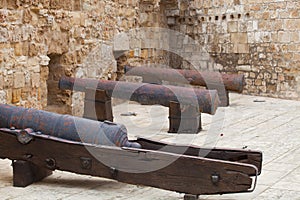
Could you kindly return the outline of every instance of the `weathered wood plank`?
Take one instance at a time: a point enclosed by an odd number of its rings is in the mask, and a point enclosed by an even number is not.
[[[0,134],[0,156],[15,160],[25,160],[31,162],[40,167],[52,170],[56,169],[66,171],[118,180],[118,181],[132,184],[150,186],[182,193],[195,194],[215,194],[237,192],[246,192],[252,187],[252,180],[247,174],[256,174],[257,170],[255,166],[251,165],[211,159],[185,155],[185,156],[172,153],[141,149],[136,149],[89,145],[84,145],[78,142],[67,141],[56,138],[43,135],[35,135],[33,140],[28,144],[24,145],[18,142],[15,135],[1,131]]]
[[[262,152],[258,151],[242,150],[235,149],[213,148],[202,148],[195,146],[176,145],[172,144],[163,143],[144,138],[140,138],[136,141],[143,146],[143,148],[156,151],[168,152],[178,154],[201,157],[220,160],[237,162],[241,163],[250,164],[256,166],[258,170],[258,174],[262,173],[261,172],[263,156],[262,157]],[[253,176],[254,174],[248,174]]]

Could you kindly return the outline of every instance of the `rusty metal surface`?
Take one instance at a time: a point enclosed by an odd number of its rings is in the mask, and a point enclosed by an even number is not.
[[[241,93],[243,90],[245,84],[245,80],[244,75],[240,74],[221,74],[217,72],[200,72],[196,70],[169,69],[165,69],[150,67],[137,67],[125,66],[124,69],[126,75],[130,75],[139,76],[145,77],[148,81],[152,79],[156,82],[160,80],[163,80],[172,82],[189,84],[193,85],[206,86],[210,89],[221,89],[222,87],[227,90],[236,92]]]
[[[0,128],[9,128],[13,131],[16,129],[23,129],[27,132],[29,127],[33,131],[52,136],[68,140],[94,144],[113,146],[130,147],[137,145],[128,141],[127,131],[124,125],[112,123],[113,122],[100,122],[72,116],[68,115],[62,115],[44,111],[13,106],[4,104],[0,104]],[[20,135],[20,141],[25,141],[24,135]]]
[[[62,77],[59,82],[59,88],[65,90],[70,90],[86,92],[86,88],[92,88],[96,89],[105,90],[109,96],[116,98],[126,99],[138,102],[147,105],[152,105],[157,104],[169,107],[171,101],[179,102],[180,104],[193,105],[198,107],[200,112],[211,114],[215,114],[216,111],[219,104],[219,98],[216,90],[207,90],[184,87],[172,86],[161,85],[147,84],[124,82],[111,81],[91,79],[85,79],[66,77]]]

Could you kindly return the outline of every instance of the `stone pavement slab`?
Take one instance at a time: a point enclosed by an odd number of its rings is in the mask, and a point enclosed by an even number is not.
[[[230,94],[231,106],[224,108],[219,108],[215,116],[202,114],[203,131],[196,135],[186,134],[168,134],[168,108],[160,106],[144,106],[131,102],[127,102],[114,106],[113,111],[116,122],[125,124],[132,139],[139,136],[180,144],[194,144],[206,147],[220,147],[243,148],[263,151],[264,158],[262,174],[258,178],[258,185],[253,193],[201,196],[200,199],[210,199],[214,200],[223,199],[232,200],[253,199],[264,200],[283,199],[300,200],[300,102],[280,99],[234,94]],[[183,194],[152,188],[119,183],[115,181],[96,177],[78,175],[65,172],[57,171],[51,176],[26,188],[12,188],[12,170],[10,160],[0,160],[0,199],[69,199],[98,199],[102,200],[125,199],[177,200],[183,198]],[[121,116],[121,113],[135,112],[137,116]]]

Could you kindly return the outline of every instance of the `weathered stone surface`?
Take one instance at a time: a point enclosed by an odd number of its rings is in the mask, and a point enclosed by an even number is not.
[[[38,73],[32,73],[31,76],[31,86],[35,88],[39,88],[40,86],[40,74]]]
[[[26,0],[2,0],[0,4],[0,90],[8,103],[16,102],[22,105],[31,105],[41,108],[47,107],[47,95],[56,96],[55,101],[48,101],[48,105],[55,104],[59,102],[67,102],[67,110],[71,110],[70,94],[55,94],[59,91],[47,89],[47,82],[56,81],[63,75],[96,78],[113,79],[122,75],[124,64],[141,65],[152,63],[172,66],[178,68],[190,68],[192,64],[201,69],[213,69],[231,73],[244,73],[247,79],[244,93],[253,94],[261,94],[277,97],[300,98],[299,88],[300,34],[300,16],[299,12],[300,4],[295,1],[283,0],[279,1],[269,0],[230,0],[214,1],[192,0],[168,0],[164,1],[158,0],[120,0],[116,1],[112,0],[94,1],[70,0],[63,1],[55,0],[30,1]],[[141,33],[137,31],[132,31],[127,34],[118,34],[137,28],[145,27],[154,31],[153,27],[160,27],[179,31],[187,37],[176,36],[169,38],[155,32]],[[22,89],[20,102],[17,93],[14,89]],[[200,56],[194,55],[204,50],[206,56]],[[80,105],[80,97],[73,105]]]
[[[0,75],[0,89],[1,91],[4,87],[4,79],[2,75]]]
[[[43,66],[47,66],[49,64],[50,58],[47,56],[39,56],[40,60],[40,65]]]
[[[300,19],[298,10],[299,4],[296,5],[294,1],[275,1],[247,0],[243,1],[237,0],[209,1],[192,0],[187,3],[183,1],[178,4],[174,3],[175,8],[166,8],[166,15],[172,16],[172,13],[179,13],[175,20],[175,24],[170,23],[172,29],[187,34],[191,37],[201,46],[205,48],[214,61],[222,65],[221,72],[243,73],[247,78],[245,89],[245,93],[252,94],[262,94],[275,97],[283,97],[283,94],[287,94],[288,98],[296,97],[296,99],[300,99],[300,92],[297,96],[293,91],[297,90],[299,84],[296,80],[300,75],[299,70],[293,69],[296,63],[300,49],[299,44]],[[172,66],[182,66],[182,68],[189,68],[189,62],[184,62],[180,59],[174,57],[170,61]],[[182,51],[187,55],[191,48],[183,45]],[[191,28],[191,23],[195,26]],[[187,7],[189,11],[185,11]]]
[[[27,10],[24,10],[23,15],[23,23],[29,23],[32,19],[33,17],[30,10],[29,9],[25,9]]]
[[[13,77],[14,83],[14,88],[23,88],[25,85],[25,76],[23,72],[17,72],[13,74],[15,75]]]
[[[19,89],[13,89],[12,92],[12,98],[11,103],[15,104],[20,102],[21,98],[21,93],[22,95],[21,91],[23,90]]]

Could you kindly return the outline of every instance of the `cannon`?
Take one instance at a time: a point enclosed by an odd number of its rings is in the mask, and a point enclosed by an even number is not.
[[[137,147],[140,145],[130,143],[128,140],[126,129],[124,125],[116,124],[109,121],[100,122],[72,116],[68,115],[61,115],[41,110],[29,109],[7,105],[1,105],[0,110],[0,127],[5,127],[9,128],[25,130],[31,132],[34,130],[50,136],[62,138],[67,140],[80,141],[84,143],[93,143],[97,145],[106,145],[111,146],[111,145],[123,147],[130,147],[134,146]],[[23,139],[21,133],[20,135],[20,139]],[[33,130],[26,130],[27,127]]]
[[[240,74],[221,74],[217,72],[213,72],[205,71],[201,72],[196,70],[170,69],[166,69],[150,67],[146,67],[142,66],[140,67],[124,66],[125,75],[132,76],[139,76],[143,77],[143,82],[152,83],[161,83],[162,80],[177,83],[189,84],[197,86],[204,86],[210,89],[214,89],[218,90],[218,93],[221,101],[220,105],[225,106],[229,105],[228,91],[234,91],[232,92],[242,93],[245,84],[245,80],[244,75]]]
[[[201,120],[200,113],[215,114],[219,103],[218,95],[216,90],[210,90],[173,86],[157,85],[142,83],[137,83],[112,81],[66,77],[62,77],[59,81],[59,88],[65,90],[71,90],[85,92],[88,99],[88,102],[92,100],[103,102],[104,97],[108,99],[112,97],[135,101],[145,105],[152,105],[157,104],[169,107],[169,111],[170,127],[169,132],[175,133],[180,132],[199,132],[201,129]],[[96,108],[86,102],[85,106],[85,111],[91,107],[93,107],[91,111],[90,112],[97,110],[111,110],[111,105],[105,105],[100,108]],[[103,117],[96,118],[102,120],[107,119],[106,115]],[[95,95],[96,91],[102,92],[102,95]],[[95,98],[95,96],[100,96],[100,99]],[[88,114],[86,116],[90,116],[93,114]],[[107,118],[112,119],[112,116]],[[185,112],[181,111],[185,109]],[[185,106],[185,108],[181,108]]]
[[[103,123],[86,119],[80,119],[72,116],[55,114],[48,112],[0,104],[0,159],[12,159],[13,173],[13,184],[17,187],[25,187],[50,175],[55,170],[59,170],[107,178],[126,183],[153,187],[196,196],[204,194],[220,194],[242,192],[252,192],[255,188],[257,176],[261,173],[262,155],[260,151],[214,148],[210,149],[193,146],[176,145],[164,143],[144,138],[138,138],[134,140],[127,140],[127,132],[123,125],[117,124],[109,124],[105,127]],[[76,120],[80,122],[73,127]],[[83,136],[78,137],[83,130]]]
[[[99,89],[107,92],[109,97],[113,97],[122,99],[126,99],[144,104],[145,105],[152,105],[156,104],[168,107],[171,101],[179,102],[185,104],[190,104],[194,105],[198,107],[200,112],[211,114],[215,114],[218,106],[219,100],[218,96],[217,91],[213,90],[206,90],[173,86],[168,86],[136,83],[116,81],[99,80],[91,79],[86,79],[67,77],[62,77],[59,81],[59,89],[79,91],[85,92],[87,88]]]

